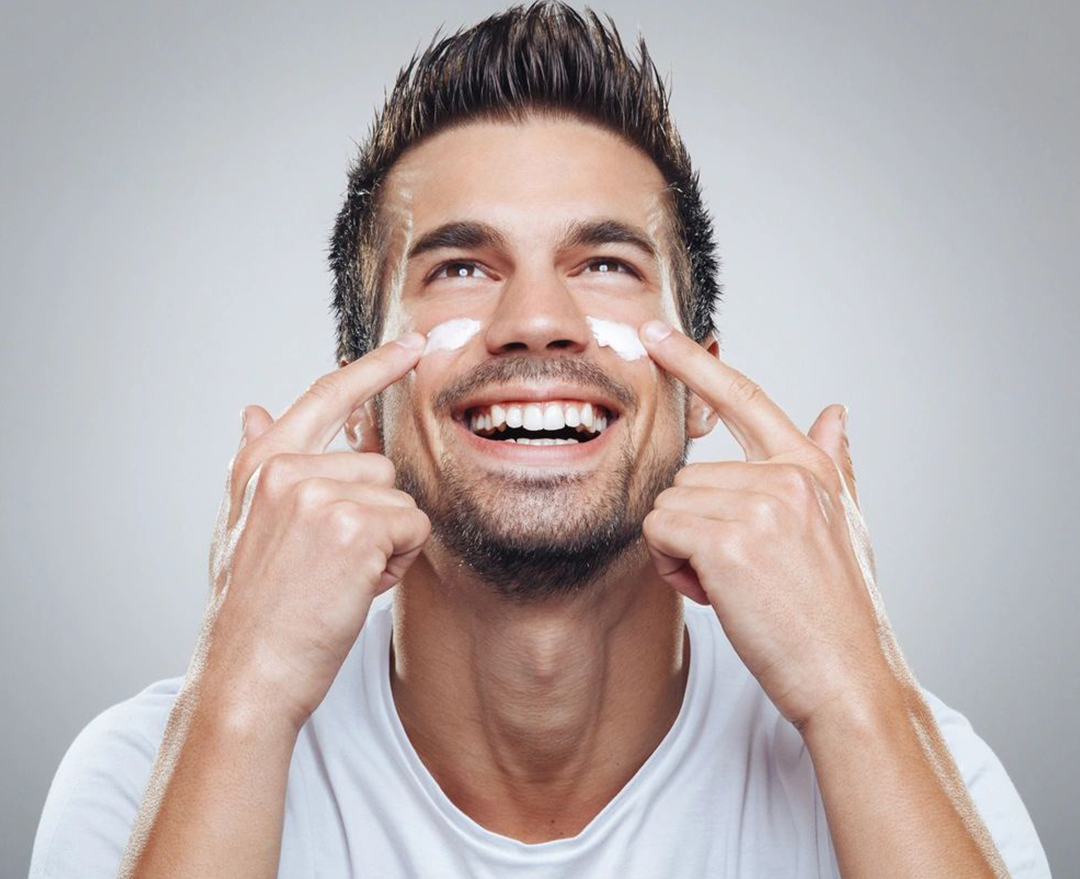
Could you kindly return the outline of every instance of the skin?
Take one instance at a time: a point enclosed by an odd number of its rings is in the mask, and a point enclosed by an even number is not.
[[[654,231],[664,180],[650,159],[606,132],[577,122],[535,122],[521,129],[497,124],[470,125],[427,140],[394,167],[386,209],[402,233],[393,246],[397,283],[390,296],[383,339],[411,328],[425,333],[445,320],[468,315],[483,327],[462,349],[425,356],[412,373],[384,394],[381,444],[372,405],[357,413],[346,429],[369,440],[358,447],[408,461],[426,483],[437,486],[445,456],[469,469],[478,463],[462,450],[445,417],[425,405],[438,390],[492,358],[573,356],[590,359],[630,389],[640,404],[625,437],[636,476],[651,456],[676,453],[686,436],[702,436],[714,423],[695,398],[686,405],[648,358],[629,363],[594,341],[586,315],[638,325],[649,318],[674,316],[674,300],[660,264],[647,262],[630,244],[612,244],[557,251],[554,246],[563,223],[583,217],[610,216]],[[577,834],[615,794],[660,742],[678,713],[688,671],[679,598],[659,580],[641,543],[591,589],[570,599],[509,609],[489,587],[462,573],[455,557],[432,540],[398,592],[392,685],[398,712],[420,756],[452,801],[488,829],[532,843]],[[517,528],[545,528],[604,504],[599,490],[612,478],[600,466],[585,479],[531,507],[529,482],[500,482],[495,492],[478,477],[474,493],[493,515]],[[401,264],[408,242],[429,229],[463,217],[496,224],[509,241],[507,249],[441,250]],[[625,260],[643,275],[584,273],[585,264],[600,255]],[[468,259],[483,265],[464,278],[424,279],[449,259]],[[644,490],[635,478],[631,494]]]
[[[523,126],[477,123],[443,132],[405,155],[391,174],[385,218],[394,228],[384,340],[464,316],[481,320],[482,329],[459,350],[428,355],[392,342],[316,381],[278,420],[250,405],[240,450],[232,462],[211,562],[215,593],[125,858],[122,876],[276,876],[288,765],[300,727],[320,702],[359,632],[373,597],[398,582],[391,664],[394,702],[417,752],[452,801],[478,823],[503,835],[534,843],[579,833],[633,775],[671,727],[682,702],[690,660],[680,593],[712,606],[737,652],[773,702],[802,734],[813,758],[843,876],[989,876],[1006,874],[888,627],[874,581],[872,549],[858,507],[841,406],[829,405],[804,435],[752,380],[720,360],[715,338],[697,345],[677,328],[658,341],[644,330],[676,313],[664,270],[624,243],[558,250],[557,233],[566,220],[610,215],[656,232],[662,177],[648,158],[601,129],[575,121],[536,118]],[[430,405],[438,391],[483,365],[509,357],[588,359],[627,390],[632,400],[600,462],[577,484],[531,507],[529,477],[464,449],[446,415]],[[602,489],[622,461],[630,461],[632,500],[645,502],[640,539],[588,588],[538,603],[511,602],[471,572],[431,532],[431,522],[395,481],[403,467],[436,491],[443,468],[456,462],[479,474],[466,488],[507,527],[558,533],[567,518],[596,511]],[[653,498],[642,475],[648,462],[676,458],[686,440],[707,434],[719,417],[744,448],[748,460],[687,465]],[[442,222],[481,219],[504,232],[505,247],[433,252],[406,263],[408,243]],[[627,362],[591,338],[586,315],[638,325],[650,357]],[[430,281],[433,268],[449,259],[475,261],[481,270]],[[640,276],[582,271],[600,256],[629,262]],[[343,426],[356,451],[326,454],[325,448]]]
[[[1008,876],[1007,870],[980,816],[890,629],[877,587],[872,547],[857,501],[843,406],[827,406],[805,436],[755,382],[661,322],[649,322],[639,333],[653,359],[711,403],[745,452],[747,460],[688,464],[658,497],[642,528],[657,571],[671,586],[699,603],[711,605],[732,645],[781,713],[802,733],[814,764],[842,876]]]

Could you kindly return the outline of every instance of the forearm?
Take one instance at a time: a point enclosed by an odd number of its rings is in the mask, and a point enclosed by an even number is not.
[[[803,732],[815,769],[841,873],[847,879],[888,876],[924,879],[970,877],[1008,877],[1008,872],[970,796],[927,703],[909,684],[898,684],[888,698],[867,702],[852,701],[816,719]]]
[[[286,785],[296,733],[290,726],[260,716],[257,712],[211,698],[197,687],[182,691],[174,705],[140,810],[120,870],[120,879],[163,879],[198,876],[202,879],[272,879],[278,874]]]

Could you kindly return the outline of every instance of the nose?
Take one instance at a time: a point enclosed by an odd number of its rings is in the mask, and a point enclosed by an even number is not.
[[[575,298],[554,269],[549,268],[542,270],[517,270],[501,291],[499,301],[485,334],[486,347],[493,354],[513,352],[556,353],[580,353],[586,349],[589,339],[589,328]]]

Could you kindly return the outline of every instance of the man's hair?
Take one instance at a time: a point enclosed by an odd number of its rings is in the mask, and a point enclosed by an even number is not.
[[[381,335],[389,233],[379,216],[380,194],[391,168],[404,151],[446,127],[479,120],[521,123],[532,114],[573,117],[601,125],[649,154],[667,181],[664,199],[669,228],[672,280],[680,319],[690,335],[700,343],[715,326],[712,313],[721,294],[711,217],[703,205],[697,174],[670,117],[666,88],[639,32],[637,65],[631,60],[609,14],[607,28],[588,6],[583,16],[561,0],[537,0],[526,7],[518,4],[437,42],[438,29],[427,49],[403,68],[349,171],[347,193],[331,235],[329,259],[334,278],[332,307],[337,319],[337,359],[351,361],[373,349]]]

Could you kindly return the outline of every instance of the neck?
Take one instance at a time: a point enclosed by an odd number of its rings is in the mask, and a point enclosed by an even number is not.
[[[489,587],[462,574],[463,568],[428,551],[420,557],[396,592],[390,681],[398,714],[421,760],[454,804],[488,830],[530,843],[577,835],[629,780],[663,739],[679,712],[685,689],[689,659],[681,596],[657,578],[644,547],[635,548],[601,580],[574,596],[528,605],[508,602]]]

